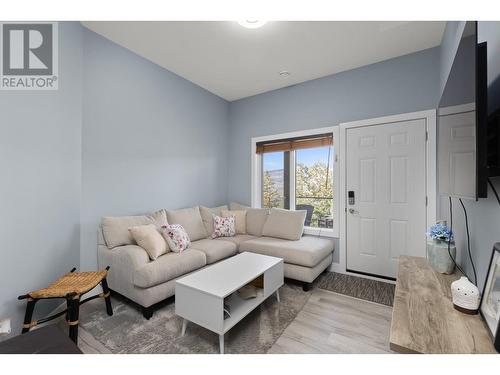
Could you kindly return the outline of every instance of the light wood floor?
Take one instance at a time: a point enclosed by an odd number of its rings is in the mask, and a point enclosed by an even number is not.
[[[311,297],[302,310],[284,332],[268,352],[272,354],[290,354],[323,353],[327,354],[342,353],[391,353],[389,346],[389,336],[392,308],[390,307],[350,297],[321,289],[315,289]],[[80,327],[79,332],[79,347],[86,354],[110,353],[110,351],[99,342],[87,331]]]
[[[389,346],[389,338],[392,308],[382,305],[350,297],[321,289],[316,289],[307,303],[291,324],[287,327],[278,340],[268,352],[274,354],[316,354],[323,353],[327,354],[342,353],[391,353]]]

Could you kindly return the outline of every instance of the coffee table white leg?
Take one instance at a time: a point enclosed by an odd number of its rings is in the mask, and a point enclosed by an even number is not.
[[[278,290],[277,288],[276,293],[277,302],[280,303],[280,301],[279,288]]]
[[[187,325],[187,321],[188,323],[187,319],[183,319],[183,323],[182,327],[181,336],[184,336],[185,334],[186,329]]]
[[[224,334],[220,334],[219,337],[220,354],[224,354]]]

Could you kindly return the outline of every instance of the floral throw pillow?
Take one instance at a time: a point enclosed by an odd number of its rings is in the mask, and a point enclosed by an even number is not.
[[[170,225],[162,225],[162,234],[169,246],[172,251],[179,253],[185,250],[189,247],[191,242],[187,233],[183,227],[179,224],[174,224]]]
[[[214,229],[212,234],[212,238],[225,237],[231,237],[235,235],[235,216],[221,217],[213,214]]]

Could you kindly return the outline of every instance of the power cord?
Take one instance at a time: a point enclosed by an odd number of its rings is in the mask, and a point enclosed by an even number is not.
[[[453,262],[455,266],[461,273],[465,275],[466,274],[462,268],[458,265],[454,257],[452,256],[450,248],[451,244],[451,238],[449,238],[448,243],[448,253],[450,258]],[[450,220],[450,232],[453,233],[453,219],[452,204],[452,200],[450,195],[449,198],[448,196],[449,200]]]
[[[500,198],[490,178],[488,176],[487,180],[494,193],[499,204],[500,204]]]
[[[470,244],[470,238],[468,222],[468,217],[466,209],[464,204],[461,198],[459,198],[459,202],[460,202],[464,212],[465,217],[465,221],[467,237],[468,252],[469,258],[470,261],[473,269],[475,283],[473,284],[477,285],[477,275],[475,266],[472,258]]]

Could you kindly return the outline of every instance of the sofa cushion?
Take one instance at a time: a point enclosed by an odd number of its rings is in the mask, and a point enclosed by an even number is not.
[[[284,209],[272,208],[267,218],[262,230],[262,235],[265,236],[273,237],[290,240],[299,240],[302,236],[306,214],[306,210],[293,211]]]
[[[119,246],[136,244],[136,243],[128,229],[131,227],[141,225],[154,224],[160,227],[168,222],[165,210],[161,210],[149,215],[128,216],[118,217],[102,217],[102,229],[106,245],[111,249]]]
[[[196,270],[206,265],[206,257],[203,252],[192,249],[188,249],[180,253],[169,252],[161,256],[157,259],[148,263],[137,269],[134,273],[134,285],[144,288],[148,288],[168,281],[174,279],[192,271]]]
[[[222,210],[221,212],[223,217],[228,217],[233,216],[235,219],[235,226],[236,234],[246,234],[246,210]]]
[[[251,207],[235,202],[230,202],[229,205],[229,209],[232,210],[245,210]]]
[[[333,240],[310,236],[303,236],[300,240],[294,241],[287,240],[269,237],[262,237],[246,241],[241,243],[239,250],[241,252],[247,251],[260,254],[278,257],[284,259],[285,263],[293,264],[308,267],[313,267],[320,263],[323,259],[333,252],[334,247]]]
[[[258,237],[247,234],[239,234],[232,237],[222,237],[215,239],[218,240],[222,240],[229,241],[237,245],[238,249],[242,242],[257,238]]]
[[[199,207],[195,205],[195,207],[176,210],[167,210],[167,217],[169,224],[180,224],[186,231],[191,241],[195,241],[207,237],[207,233],[201,216]]]
[[[201,239],[203,240],[196,241],[192,243],[191,248],[201,251],[206,255],[207,264],[210,264],[233,255],[237,253],[237,246],[233,242],[227,241],[221,241],[209,239]]]
[[[262,231],[267,219],[269,213],[269,209],[265,208],[248,208],[246,212],[246,229],[248,234],[255,236],[262,236]]]
[[[220,216],[222,216],[221,211],[222,210],[227,210],[228,206],[227,205],[223,205],[218,207],[210,208],[202,206],[199,207],[202,218],[203,223],[208,236],[211,236],[213,232],[214,227],[213,220],[213,215]]]
[[[153,224],[144,225],[136,226],[129,228],[130,234],[131,232],[133,238],[137,243],[141,247],[147,252],[151,260],[154,260],[165,253],[170,250],[167,243],[163,237],[160,233],[157,226]]]

